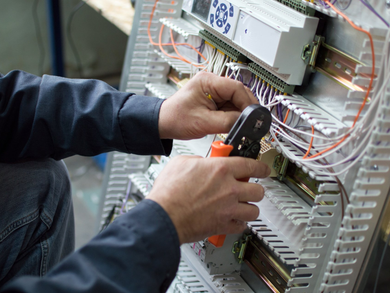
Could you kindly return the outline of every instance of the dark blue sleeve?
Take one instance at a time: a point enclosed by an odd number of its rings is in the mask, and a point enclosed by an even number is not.
[[[114,150],[142,155],[151,154],[170,154],[172,141],[159,139],[158,124],[159,111],[163,100],[156,98],[144,96],[139,96],[117,91],[102,81],[92,80],[69,79],[46,75],[41,78],[21,71],[13,71],[4,76],[0,75],[0,162],[10,162],[23,159],[32,159],[51,157],[55,159],[60,159],[76,154],[90,156]]]
[[[68,293],[125,292],[144,293],[165,292],[174,278],[180,261],[180,255],[179,240],[174,226],[166,212],[156,203],[146,199],[126,214],[119,217],[105,230],[82,248],[66,258],[43,278],[27,276],[19,278],[9,283],[1,289],[0,293],[18,292],[45,293]]]

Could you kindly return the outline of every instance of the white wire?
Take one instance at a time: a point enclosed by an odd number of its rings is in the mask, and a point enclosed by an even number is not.
[[[298,130],[293,128],[279,120],[275,115],[271,113],[274,122],[275,122],[281,125],[282,125],[293,132],[311,136],[312,137],[320,139],[327,140],[331,141],[336,142],[350,132],[350,131],[343,134],[338,137],[331,138],[324,136],[319,136],[307,133],[303,131]]]
[[[223,71],[225,68],[228,61],[228,57],[225,55],[224,61],[220,71],[218,74],[220,76],[222,76]]]
[[[281,131],[287,136],[286,138],[290,139],[290,138],[295,140],[297,139],[293,137],[286,132],[285,133],[284,129],[277,125],[273,123],[272,125],[272,129],[276,132],[277,130],[278,132]],[[315,145],[317,149],[327,148],[335,144],[333,143],[329,143],[325,144],[317,144]],[[312,134],[308,132],[307,131],[306,135],[310,136]],[[308,147],[309,144],[310,143],[306,143]]]
[[[332,168],[343,164],[347,162],[353,158],[348,157],[338,163],[326,165],[325,166],[320,163],[316,164],[309,163],[307,159],[303,159],[302,160],[303,154],[302,157],[298,157],[294,154],[281,143],[280,143],[273,130],[270,131],[270,132],[272,136],[282,150],[282,151],[286,156],[292,160],[300,162],[304,164],[305,166],[317,171],[316,173],[320,175],[331,176],[337,176],[342,174],[352,167],[352,164],[354,164],[359,161],[364,154],[366,154],[364,150],[360,152],[360,154],[356,157],[352,163],[342,170],[335,173],[322,171],[321,169],[323,169]]]
[[[372,112],[378,110],[374,107],[377,106],[378,106],[379,100],[380,99],[372,99],[372,101],[374,102],[370,103],[369,109],[366,112],[362,119],[359,120],[356,124],[354,128],[351,128],[346,132],[336,137],[334,137],[328,140],[337,140],[341,139],[346,135],[358,130],[360,125],[364,124],[369,118],[371,113]],[[289,127],[284,124],[280,120],[276,119],[276,123],[277,122],[289,128]],[[386,84],[386,82],[385,81],[382,85],[381,91],[383,90]],[[375,86],[378,86],[379,82],[378,84],[377,82]],[[297,130],[292,130],[290,127],[290,130],[295,131]]]
[[[253,84],[251,88],[252,93],[253,91],[256,86],[258,82],[260,82],[256,76]]]
[[[372,132],[376,126],[380,115],[376,114],[373,119],[372,115],[378,112],[379,107],[384,98],[386,89],[390,80],[389,65],[389,55],[388,53],[389,49],[388,42],[390,34],[389,32],[386,38],[386,46],[384,52],[384,58],[385,60],[381,65],[376,83],[373,90],[372,102],[370,104],[368,109],[363,117],[357,122],[355,126],[339,137],[343,138],[346,134],[350,135],[340,145],[322,155],[312,159],[308,158],[303,159],[302,156],[298,156],[285,147],[283,143],[279,141],[277,134],[292,142],[298,146],[302,147],[305,145],[288,135],[278,126],[276,126],[275,122],[288,128],[293,132],[297,132],[310,136],[310,134],[299,131],[290,127],[282,122],[273,115],[274,122],[270,132],[272,137],[286,155],[286,156],[295,161],[300,162],[311,169],[316,170],[318,174],[330,176],[337,176],[342,174],[349,170],[354,165],[365,155],[370,146],[369,142]],[[356,135],[360,135],[361,139],[358,144],[359,145],[353,147],[353,151],[346,157],[339,161],[325,166],[316,162],[330,155],[339,149],[355,141]],[[336,172],[330,172],[326,170],[329,168],[338,167],[345,163],[349,164],[342,169]],[[336,138],[329,139],[321,136],[320,140],[335,140]],[[320,145],[313,144],[313,148],[319,149]],[[382,78],[383,76],[383,82],[379,83]],[[316,137],[315,135],[311,135],[312,137]]]
[[[289,129],[294,133],[295,132],[303,134],[312,136],[316,138],[332,141],[338,140],[343,138],[345,135],[350,134],[351,139],[352,138],[354,137],[354,132],[358,132],[359,130],[359,126],[355,126],[352,130],[352,128],[343,134],[337,137],[331,138],[324,137],[320,137],[315,135],[309,134],[305,132],[294,129],[280,121],[276,116],[272,114],[273,120],[278,123]],[[381,87],[377,92],[377,95],[381,95],[385,89],[388,81],[390,80],[390,74],[387,74],[387,77]],[[371,104],[369,110],[372,111],[376,110],[375,106],[379,106],[379,103],[381,99],[377,98]],[[365,119],[369,119],[368,114],[368,110],[366,114],[364,117]],[[371,120],[368,125],[374,125],[373,120]],[[367,128],[371,128],[367,126],[364,130],[359,132],[364,132]]]
[[[336,152],[349,143],[346,141],[344,141],[337,146],[325,153],[321,155],[314,158],[310,158],[310,157],[303,159],[301,159],[297,157],[294,158],[294,160],[302,161],[303,162],[307,162],[316,161],[327,157]],[[354,157],[355,153],[357,152],[358,148],[355,148],[355,152],[351,153],[347,160]],[[366,136],[363,141],[364,142],[369,136]],[[313,146],[316,147],[316,145]]]
[[[272,131],[273,131],[279,135],[286,138],[288,141],[292,142],[297,145],[301,147],[302,148],[307,148],[309,145],[310,144],[302,141],[300,141],[292,137],[287,134],[281,129],[279,128],[278,130],[272,129]]]
[[[372,122],[371,120],[370,127],[366,127],[367,133],[360,142],[358,146],[355,147],[353,152],[350,155],[338,162],[324,166],[310,163],[310,161],[316,161],[327,156],[319,156],[315,158],[309,159],[303,159],[290,152],[278,139],[273,130],[271,130],[271,135],[286,154],[290,158],[296,161],[302,162],[303,164],[312,169],[317,169],[317,173],[322,175],[333,176],[337,176],[342,174],[352,167],[355,164],[365,155],[369,146],[368,139],[371,138],[370,133],[371,135],[373,128],[377,125],[376,121],[380,118],[377,114]],[[387,83],[390,79],[390,75],[387,70],[385,81],[380,88],[375,94],[378,104],[380,100],[382,100],[384,95],[384,91],[387,86]],[[345,168],[337,172],[328,172],[322,170],[324,169],[336,167],[348,162],[351,161]],[[347,143],[344,143],[335,148],[339,149],[340,147],[345,145]],[[331,153],[335,152],[332,149]],[[362,149],[360,148],[365,147]],[[329,155],[329,153],[326,154]]]
[[[236,81],[240,73],[241,68],[239,68],[236,73],[235,75],[235,79]]]

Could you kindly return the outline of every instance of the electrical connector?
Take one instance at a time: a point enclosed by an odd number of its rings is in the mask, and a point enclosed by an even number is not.
[[[290,85],[286,83],[268,71],[257,64],[255,63],[249,63],[248,66],[248,70],[250,71],[275,88],[283,93],[292,94],[294,90],[295,86],[294,85]]]
[[[246,62],[248,58],[235,49],[227,44],[211,33],[205,30],[199,32],[199,36],[212,46],[214,47],[236,62]]]

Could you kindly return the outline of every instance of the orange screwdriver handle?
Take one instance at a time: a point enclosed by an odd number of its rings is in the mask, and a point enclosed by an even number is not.
[[[233,150],[233,146],[224,144],[222,141],[216,141],[212,143],[212,147],[210,157],[228,157],[232,150]],[[214,245],[216,247],[221,247],[223,246],[226,235],[215,235],[208,238],[208,241]]]

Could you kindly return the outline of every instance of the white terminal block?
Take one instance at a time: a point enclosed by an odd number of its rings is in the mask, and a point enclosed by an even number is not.
[[[306,63],[301,58],[304,46],[311,43],[314,38],[318,23],[318,18],[305,15],[300,13],[295,10],[273,0],[242,1],[238,0],[213,0],[209,1],[193,0],[188,0],[183,2],[183,9],[208,26],[230,40],[235,48],[242,52],[244,51],[249,53],[267,65],[271,72],[280,77],[287,83],[293,85],[301,85],[306,68]]]

